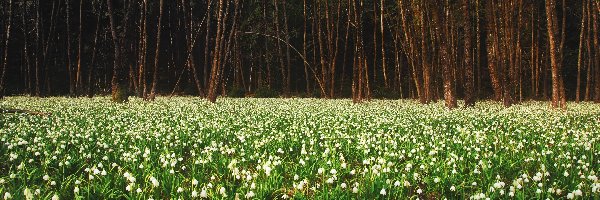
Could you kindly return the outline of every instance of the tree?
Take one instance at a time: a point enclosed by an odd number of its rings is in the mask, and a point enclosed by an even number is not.
[[[156,45],[155,52],[155,56],[153,68],[152,82],[151,89],[150,93],[148,97],[148,100],[154,100],[156,95],[156,87],[158,80],[158,76],[159,60],[160,54],[161,32],[162,28],[161,24],[163,16],[163,14],[164,0],[160,0],[159,3],[159,16],[157,24]]]
[[[545,8],[546,7],[547,22],[548,38],[550,54],[551,65],[552,73],[552,102],[551,104],[553,108],[566,108],[566,105],[562,104],[561,99],[561,90],[562,82],[561,65],[559,62],[558,48],[556,35],[558,31],[558,22],[555,9],[556,9],[556,4],[555,0],[546,0]]]
[[[221,67],[221,62],[220,64],[221,58],[221,53],[222,39],[224,35],[224,28],[223,21],[224,16],[223,12],[225,11],[223,0],[219,0],[217,8],[217,31],[215,37],[215,42],[213,54],[213,60],[211,68],[211,73],[209,81],[208,94],[207,98],[210,102],[215,103],[217,96],[216,92],[218,85],[218,80],[220,79]]]
[[[469,0],[463,0],[464,34],[464,51],[465,56],[464,60],[465,74],[466,78],[464,87],[465,89],[464,93],[465,93],[464,101],[466,106],[475,106],[474,91],[474,84],[473,77],[474,73],[471,55],[471,38],[472,40],[471,31],[471,25],[469,5]]]
[[[6,29],[4,45],[4,51],[2,59],[1,71],[0,76],[0,99],[4,97],[4,82],[6,75],[7,64],[9,48],[10,34],[12,22],[12,0],[8,0],[8,18],[6,24]]]
[[[113,73],[111,81],[112,95],[112,101],[120,103],[127,102],[129,97],[128,90],[128,86],[127,73],[125,73],[125,68],[121,59],[121,54],[119,42],[119,38],[117,36],[116,28],[113,13],[113,8],[111,0],[107,0],[108,16],[109,16],[110,28],[112,38],[114,47],[114,54]]]

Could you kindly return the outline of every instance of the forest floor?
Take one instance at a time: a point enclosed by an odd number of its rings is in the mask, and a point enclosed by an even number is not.
[[[575,198],[600,199],[600,105],[591,103],[569,104],[567,111],[550,109],[548,102],[527,102],[507,108],[496,102],[478,102],[475,108],[445,109],[442,102],[423,106],[412,100],[376,100],[355,106],[350,100],[294,99],[235,99],[223,98],[212,104],[203,99],[187,97],[159,98],[153,103],[134,98],[124,104],[111,103],[108,97],[86,98],[48,98],[8,97],[0,101],[0,108],[25,110],[50,114],[34,115],[26,113],[0,113],[0,196],[24,199],[28,196],[38,199],[57,197],[61,199],[169,199],[211,198],[216,199],[252,198],[259,199],[391,199],[417,198],[424,199],[504,199],[512,197],[518,199]]]

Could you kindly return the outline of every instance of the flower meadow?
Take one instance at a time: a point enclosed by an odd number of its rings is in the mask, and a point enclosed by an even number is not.
[[[189,97],[158,98],[154,103],[135,98],[124,104],[111,103],[108,97],[86,98],[48,98],[8,97],[0,102],[1,108],[24,109],[45,112],[52,115],[0,114],[0,198],[7,199],[446,199],[600,199],[600,105],[591,103],[569,104],[567,111],[552,110],[547,102],[526,102],[506,109],[496,102],[480,102],[473,108],[445,109],[442,102],[422,106],[413,100],[378,100],[356,105],[349,100],[297,99],[219,99],[215,105],[202,99]]]

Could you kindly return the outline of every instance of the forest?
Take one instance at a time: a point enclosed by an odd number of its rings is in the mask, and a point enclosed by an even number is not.
[[[600,65],[599,22],[600,2],[593,0],[507,0],[445,0],[441,1],[373,0],[314,1],[258,0],[50,0],[5,0],[0,2],[1,22],[0,26],[0,95],[63,96],[88,96],[112,94],[114,101],[122,102],[133,96],[151,100],[157,95],[187,95],[205,97],[214,103],[218,96],[351,98],[356,102],[377,98],[396,99],[417,99],[424,104],[441,100],[450,108],[457,107],[457,99],[464,99],[465,105],[472,105],[478,100],[496,100],[507,106],[526,100],[550,100],[553,107],[564,107],[566,101],[600,101]]]

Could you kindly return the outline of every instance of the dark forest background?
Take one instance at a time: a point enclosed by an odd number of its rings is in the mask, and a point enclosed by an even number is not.
[[[0,96],[11,95],[53,96],[57,95],[80,96],[112,94],[115,101],[125,101],[131,95],[151,100],[157,95],[184,95],[203,96],[213,101],[218,96],[223,96],[353,98],[355,102],[376,98],[415,98],[424,103],[445,99],[447,107],[456,107],[456,99],[464,99],[468,106],[481,99],[494,99],[508,106],[523,100],[552,100],[553,107],[563,107],[566,100],[600,102],[600,69],[599,22],[600,2],[596,0],[413,0],[335,0],[22,0],[2,0],[0,4]]]

